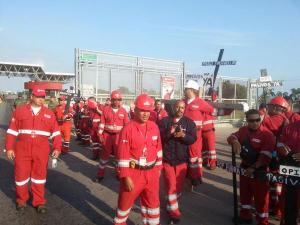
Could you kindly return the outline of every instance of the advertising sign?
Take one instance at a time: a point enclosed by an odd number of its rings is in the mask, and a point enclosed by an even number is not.
[[[172,76],[162,76],[161,79],[161,98],[166,100],[170,100],[170,99],[174,98],[174,93],[176,81],[176,77]]]

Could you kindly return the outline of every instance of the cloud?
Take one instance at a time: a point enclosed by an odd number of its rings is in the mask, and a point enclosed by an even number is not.
[[[4,28],[2,27],[0,27],[0,32],[4,31]]]
[[[225,46],[244,46],[249,44],[250,38],[249,40],[249,35],[246,34],[241,32],[222,29],[208,29],[206,28],[188,27],[173,26],[168,28],[169,31],[171,35],[178,36],[186,38],[195,38],[208,43],[216,45]]]

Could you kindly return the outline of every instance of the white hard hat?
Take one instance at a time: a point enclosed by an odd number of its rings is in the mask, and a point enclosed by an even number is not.
[[[192,80],[188,80],[185,85],[184,88],[190,88],[198,91],[200,87],[199,86],[199,85],[196,81]]]

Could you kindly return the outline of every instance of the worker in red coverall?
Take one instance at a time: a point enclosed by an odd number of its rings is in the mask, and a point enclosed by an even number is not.
[[[286,118],[289,120],[289,123],[293,123],[299,121],[300,119],[300,115],[297,113],[293,112],[292,108],[292,104],[293,104],[292,100],[286,100],[288,101],[288,105],[287,109],[285,113]]]
[[[99,127],[98,133],[100,141],[103,145],[103,149],[100,154],[99,168],[98,171],[96,181],[99,182],[104,178],[105,168],[108,163],[110,155],[115,153],[117,146],[119,138],[119,133],[123,128],[129,121],[128,115],[125,109],[121,106],[122,96],[119,91],[116,90],[111,93],[111,106],[105,106],[102,111],[101,120]]]
[[[81,141],[80,145],[86,146],[90,146],[91,142],[91,138],[90,134],[89,123],[90,119],[88,105],[87,106],[88,102],[86,100],[81,110],[80,119],[79,125],[81,134]]]
[[[29,198],[28,187],[28,183],[31,179],[32,205],[36,208],[38,213],[45,213],[46,211],[45,205],[46,201],[44,197],[48,159],[50,151],[48,138],[51,137],[53,140],[53,149],[52,157],[56,158],[60,155],[61,149],[61,137],[58,125],[55,116],[52,111],[44,106],[45,95],[45,90],[36,88],[32,92],[30,103],[18,107],[14,112],[7,131],[6,140],[6,154],[9,160],[14,160],[15,173],[16,193],[17,211],[24,211],[27,202]]]
[[[286,165],[300,168],[300,121],[297,121],[286,126],[283,130],[282,136],[277,144],[277,150],[281,158],[288,159],[289,157],[289,161]],[[297,225],[297,217],[300,218],[300,190],[299,186],[290,186],[284,185],[283,188],[282,203],[281,205],[283,213],[281,221],[281,225]]]
[[[91,140],[92,151],[93,155],[92,159],[94,160],[99,159],[101,146],[98,135],[98,130],[100,122],[101,114],[102,113],[98,108],[98,103],[97,103],[95,98],[93,97],[89,97],[88,100],[87,107],[88,105],[89,117],[90,121],[89,124]]]
[[[154,111],[156,114],[156,123],[157,123],[162,119],[168,116],[168,114],[166,110],[162,108],[162,104],[161,100],[157,99],[156,101],[155,99],[155,106],[154,104],[155,108]]]
[[[188,80],[185,86],[185,91],[184,89],[186,107],[184,115],[194,121],[197,127],[197,138],[196,142],[189,147],[190,162],[188,175],[191,181],[192,186],[196,186],[202,183],[202,174],[203,176],[202,169],[202,125],[204,117],[203,113],[212,114],[213,112],[213,107],[205,101],[198,97],[199,91],[199,87],[198,83],[193,80]]]
[[[141,211],[144,225],[160,225],[160,219],[159,182],[162,163],[162,155],[160,135],[157,125],[153,122],[149,121],[150,113],[153,110],[154,100],[146,94],[141,94],[136,98],[135,105],[135,119],[130,121],[121,132],[116,156],[118,163],[120,182],[120,186],[118,202],[118,206],[114,222],[115,225],[125,225],[130,211],[137,197],[140,197]]]
[[[289,122],[285,115],[285,113],[288,107],[288,102],[282,97],[278,96],[270,100],[268,104],[268,114],[264,116],[262,123],[262,127],[263,126],[273,133],[278,140],[281,134],[283,129]],[[270,183],[270,199],[269,203],[270,215],[280,219],[281,215],[280,206],[280,199],[282,186],[281,183]],[[270,171],[273,173],[278,173],[277,153],[275,148],[273,152],[273,157],[272,161],[270,165]]]
[[[62,138],[62,148],[61,150],[62,154],[65,154],[69,152],[69,148],[71,136],[72,123],[72,119],[74,114],[73,108],[71,107],[69,107],[69,109],[67,113],[65,115],[66,101],[66,97],[64,96],[60,96],[59,99],[59,105],[54,109],[54,113],[59,126]]]
[[[205,113],[203,114],[202,133],[202,142],[203,146],[202,148],[203,166],[210,170],[214,170],[216,167],[217,157],[215,143],[215,129],[214,125],[215,117],[213,114],[209,113]],[[211,96],[211,102],[216,102],[217,100],[217,92],[211,87],[210,89],[209,87],[208,95]]]
[[[203,157],[203,162],[204,166],[208,169],[213,170],[216,168],[217,157],[215,145],[215,129],[214,124],[215,118],[212,114],[208,113],[203,113],[202,133],[203,145],[202,155]]]
[[[252,109],[246,112],[246,116],[247,126],[244,126],[234,133],[229,136],[227,140],[232,147],[235,154],[240,154],[242,159],[241,166],[245,171],[244,175],[240,175],[240,198],[241,206],[240,215],[238,219],[238,224],[252,224],[252,205],[253,197],[256,211],[256,220],[258,225],[269,225],[268,219],[269,191],[269,184],[266,175],[270,163],[272,158],[272,152],[276,145],[276,139],[273,134],[261,125],[261,118],[258,110]]]
[[[183,116],[185,109],[185,105],[184,101],[177,101],[174,105],[174,116],[169,116],[164,118],[159,122],[159,126],[161,137],[163,149],[163,172],[166,185],[167,199],[167,211],[169,215],[170,219],[169,224],[175,224],[179,222],[181,216],[181,212],[179,208],[178,201],[179,197],[181,196],[183,187],[187,172],[189,157],[188,147],[195,142],[197,138],[196,133],[196,126],[194,122],[190,119],[184,116]]]
[[[76,134],[77,138],[76,139],[77,141],[81,141],[81,137],[80,122],[80,118],[82,107],[83,109],[84,101],[82,100],[77,100],[77,101],[73,106],[74,115],[73,118]]]

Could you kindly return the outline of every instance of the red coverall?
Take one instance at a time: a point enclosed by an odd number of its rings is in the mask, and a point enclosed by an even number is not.
[[[63,105],[59,105],[54,109],[54,113],[56,117],[60,130],[62,138],[62,153],[66,153],[69,151],[69,147],[71,136],[72,123],[72,119],[74,112],[72,107],[69,107],[69,111],[68,112],[67,117],[64,121],[63,117],[65,116],[64,113],[66,105],[64,103]]]
[[[284,128],[283,133],[277,145],[278,148],[284,148],[289,152],[295,153],[299,153],[300,151],[300,121],[295,122],[289,125]],[[297,224],[296,219],[297,216],[300,217],[300,190],[299,186],[297,187],[291,187],[293,188],[297,188],[296,193],[297,191],[297,199],[296,201],[298,212],[286,212],[283,210],[289,207],[284,206],[289,202],[285,200],[285,189],[287,188],[284,184],[283,186],[283,192],[281,205],[283,214],[282,218],[281,225],[295,225]],[[285,216],[284,214],[290,214]],[[285,219],[286,221],[283,220]]]
[[[273,116],[265,115],[265,116],[262,122],[262,126],[263,126],[273,133],[276,137],[277,138],[280,136],[284,126],[288,124],[288,120],[283,113],[282,114],[274,115]],[[282,184],[280,183],[271,183],[270,186],[270,195],[269,206],[270,212],[279,217],[281,217],[280,202],[281,195],[282,191]],[[273,170],[272,173],[278,173],[278,170]],[[274,151],[276,150],[275,148]]]
[[[189,103],[187,102],[189,101],[185,101],[186,105],[186,107],[184,115],[189,118],[193,120],[195,122],[197,129],[197,138],[196,142],[189,147],[190,162],[189,167],[189,172],[188,172],[190,179],[201,179],[202,177],[202,129],[203,117],[203,113],[207,113],[212,114],[213,112],[213,107],[205,101],[202,99],[198,97],[197,97]]]
[[[123,128],[129,121],[128,115],[126,111],[123,107],[120,107],[117,112],[114,112],[112,107],[111,106],[107,106],[102,109],[104,110],[103,111],[101,117],[101,121],[99,127],[98,135],[100,136],[100,142],[102,138],[103,149],[100,154],[100,156],[99,167],[97,176],[100,177],[104,177],[105,172],[105,168],[108,162],[110,154],[115,154],[116,151],[119,138],[119,134],[120,132]]]
[[[254,203],[256,211],[256,220],[258,225],[269,225],[268,219],[269,191],[269,184],[267,180],[262,180],[257,178],[254,173],[254,178],[250,178],[245,176],[240,176],[240,200],[241,204],[240,217],[243,219],[252,219],[252,202],[254,197]],[[272,154],[276,144],[276,140],[273,134],[263,127],[262,126],[256,131],[249,131],[247,126],[241,128],[236,132],[230,135],[227,140],[229,144],[232,144],[234,140],[238,140],[241,146],[245,140],[249,139],[251,147],[257,152],[259,153],[257,160],[266,167],[263,171],[267,172],[269,163],[271,162]],[[250,166],[243,161],[242,160],[241,167],[246,168]]]
[[[74,116],[73,118],[74,124],[76,131],[77,140],[81,140],[81,132],[79,124],[80,124],[80,117],[81,111],[83,107],[84,103],[80,101],[80,102],[73,105]],[[75,117],[77,118],[74,118]]]
[[[204,115],[202,129],[203,149],[202,151],[203,161],[204,164],[210,167],[215,167],[216,165],[217,158],[215,146],[215,132],[214,123],[215,117],[210,114],[204,112],[203,117]]]
[[[90,118],[89,115],[89,111],[87,105],[84,105],[81,111],[80,119],[79,124],[80,129],[81,133],[81,138],[83,146],[84,145],[90,145],[90,133],[89,126],[88,126]]]
[[[92,123],[92,127],[90,127],[90,133],[92,144],[91,143],[92,147],[93,157],[95,159],[99,158],[100,154],[100,150],[101,148],[99,139],[98,132],[101,116],[95,109],[90,109],[89,112],[89,117]]]
[[[293,123],[299,121],[300,119],[300,115],[291,111],[290,112],[286,112],[285,115],[286,117],[289,121],[289,123]]]
[[[28,183],[31,179],[31,189],[33,197],[32,205],[35,207],[46,203],[44,196],[45,191],[44,186],[46,182],[46,178],[48,159],[50,151],[48,138],[51,136],[53,139],[53,149],[61,151],[61,137],[58,125],[52,111],[46,107],[42,106],[38,114],[33,115],[30,103],[17,107],[12,116],[6,138],[6,150],[14,150],[15,158],[15,166],[16,200],[18,204],[25,204],[29,198],[28,187]]]
[[[155,109],[154,111],[156,114],[156,121],[155,122],[157,123],[162,119],[168,116],[168,114],[166,110],[164,109],[160,109],[159,111]]]
[[[118,161],[119,175],[120,178],[129,177],[133,180],[134,188],[131,192],[126,191],[123,182],[120,182],[120,188],[118,202],[118,207],[114,221],[114,225],[126,225],[126,221],[128,217],[130,210],[133,205],[136,198],[140,196],[141,211],[144,225],[159,225],[160,213],[159,188],[159,183],[160,171],[162,167],[162,155],[160,135],[157,125],[153,122],[149,121],[143,126],[136,121],[132,121],[125,126],[121,133],[116,157]],[[140,157],[144,157],[146,157],[146,161],[145,165],[149,167],[142,169],[136,167],[140,161]]]

